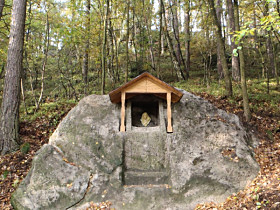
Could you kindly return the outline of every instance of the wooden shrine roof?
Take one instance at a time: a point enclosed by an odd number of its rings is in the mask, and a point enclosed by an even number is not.
[[[127,94],[126,99],[128,99],[135,96],[139,94],[153,94],[158,97],[162,98],[166,100],[166,93],[171,92],[171,101],[173,102],[177,102],[182,98],[183,94],[182,92],[166,83],[155,77],[149,73],[145,72],[125,84],[114,90],[109,93],[110,98],[111,102],[116,103],[122,102],[121,101],[121,93],[124,92]]]

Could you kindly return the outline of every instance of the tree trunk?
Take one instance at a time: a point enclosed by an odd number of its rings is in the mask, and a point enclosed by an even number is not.
[[[177,0],[173,0],[174,3],[169,5],[171,6],[171,8],[172,20],[173,20],[172,22],[174,34],[175,42],[175,46],[176,50],[175,51],[178,63],[181,69],[182,68],[183,68],[187,79],[189,77],[188,72],[184,59],[181,49],[180,39],[179,34],[179,24],[177,12]],[[174,10],[173,11],[172,7],[176,6],[175,7],[176,9]]]
[[[247,89],[246,79],[245,70],[245,60],[242,45],[241,46],[242,49],[239,50],[240,61],[240,65],[241,81],[241,85],[243,101],[244,117],[245,115],[246,121],[248,121],[249,122],[251,118],[251,114],[249,106],[249,99]]]
[[[241,49],[239,49],[240,64],[241,86],[242,95],[243,99],[243,103],[244,115],[246,119],[246,121],[250,121],[251,117],[251,114],[249,106],[249,100],[247,88],[245,70],[245,63],[244,52],[242,44],[240,44]],[[234,6],[235,14],[239,14],[239,11],[238,0],[234,0]],[[240,31],[239,19],[239,15],[238,18],[235,18],[236,22],[235,20],[236,31]]]
[[[84,86],[84,93],[86,96],[88,89],[88,78],[89,60],[89,49],[90,41],[89,43],[90,31],[90,8],[91,10],[90,0],[87,0],[86,11],[86,22],[85,39],[85,46],[83,60],[82,71]]]
[[[145,0],[142,0],[142,13],[140,19],[139,25],[140,31],[140,35],[141,39],[140,46],[141,59],[139,60],[141,61],[140,64],[141,64],[140,67],[142,69],[145,62],[144,58],[146,53],[146,48],[145,41],[146,35],[145,35],[144,18],[144,12],[146,7],[145,6]]]
[[[214,0],[208,0],[213,18],[214,18],[214,23],[216,27],[216,31],[217,41],[218,45],[221,46],[220,56],[223,72],[225,78],[226,92],[226,96],[230,97],[233,95],[232,90],[232,86],[231,79],[229,73],[226,57],[224,42],[222,35],[222,31],[221,26],[218,20],[215,9],[214,4]]]
[[[232,54],[231,52],[232,62],[232,76],[233,80],[238,81],[240,80],[240,76],[239,61],[238,57],[233,55],[233,50],[237,48],[236,47],[235,43],[233,39],[233,33],[234,33],[236,29],[235,24],[234,11],[233,4],[232,0],[227,0],[227,5],[229,20],[228,19],[229,25],[229,29],[231,45]]]
[[[125,82],[128,82],[128,78],[129,66],[129,14],[130,4],[130,0],[128,0],[127,7],[127,26],[126,41],[126,67],[125,78]]]
[[[165,45],[164,47],[165,42],[164,41],[164,36],[162,32],[161,41],[161,55],[164,55],[165,49]]]
[[[25,114],[28,115],[28,110],[27,109],[25,97],[25,92],[24,88],[23,79],[21,79],[21,89],[22,99],[24,106]]]
[[[45,41],[44,56],[45,56],[43,61],[41,77],[41,89],[39,98],[36,107],[35,111],[37,111],[38,110],[41,103],[43,99],[44,87],[45,77],[45,73],[48,60],[48,56],[50,41],[50,31],[49,20],[48,9],[46,15],[46,22]]]
[[[271,39],[271,33],[268,31],[266,31],[267,38],[266,39],[266,45],[267,53],[269,64],[268,77],[271,73],[274,77],[275,75],[275,65],[274,60],[273,47]],[[268,6],[268,2],[265,1],[264,4],[265,4],[264,8],[264,12],[263,14],[264,16],[268,16],[269,9]]]
[[[136,44],[137,40],[137,24],[135,22],[135,15],[136,17],[135,10],[135,2],[134,0],[133,11],[133,17],[132,19],[133,23],[132,38],[132,43],[135,53],[135,61],[137,64],[138,60],[138,53]]]
[[[161,56],[162,52],[161,51],[163,47],[162,44],[162,29],[163,25],[162,16],[162,5],[160,0],[159,5],[160,3],[159,8],[159,31],[158,46],[158,53],[157,66],[156,73],[158,78],[160,78],[160,66]]]
[[[187,75],[189,75],[190,69],[190,42],[191,38],[190,31],[190,0],[187,0],[186,4],[185,19],[185,41],[186,63],[186,67]]]
[[[102,69],[101,90],[101,94],[105,94],[105,87],[106,71],[106,56],[107,52],[106,51],[107,35],[107,28],[108,22],[107,24],[109,10],[109,6],[110,0],[107,0],[106,7],[106,13],[104,19],[104,27],[103,32],[102,55]]]
[[[280,86],[279,83],[279,78],[278,69],[276,57],[276,53],[275,50],[276,52],[274,45],[273,48],[273,54],[275,66],[275,72],[276,84],[278,88]]]
[[[172,19],[172,23],[174,35],[175,41],[175,51],[176,55],[179,65],[181,65],[181,55],[180,57],[181,52],[180,43],[179,30],[177,10],[178,10],[177,4],[177,0],[169,0],[169,4],[171,9]]]
[[[0,20],[1,20],[3,13],[3,9],[5,5],[5,0],[0,0]]]
[[[119,75],[119,45],[120,41],[119,40],[116,36],[114,32],[113,36],[115,45],[115,50],[116,66],[116,79],[119,83],[120,78]]]
[[[224,77],[223,72],[222,64],[220,56],[222,49],[222,45],[221,47],[219,42],[217,42],[217,70],[219,77],[219,78],[223,78]],[[222,15],[221,8],[221,0],[217,0],[217,4],[216,13],[217,19],[219,23],[220,26],[221,24],[221,19]]]
[[[26,0],[14,0],[12,10],[12,18],[9,43],[7,61],[7,65],[4,84],[3,97],[1,111],[2,111],[1,122],[0,150],[2,155],[13,151],[18,149],[20,141],[19,136],[19,115],[20,93],[20,84],[22,68],[23,53],[24,33],[26,10]]]
[[[2,76],[5,70],[5,63],[3,63],[1,68],[0,71],[0,79],[2,79]]]
[[[166,16],[165,12],[165,8],[163,0],[161,0],[162,7],[163,13],[164,27],[164,31],[170,53],[171,58],[174,68],[176,72],[177,78],[180,80],[184,79],[185,81],[185,77],[177,59],[176,55],[172,41],[172,40],[169,34],[168,29],[168,25]]]
[[[154,46],[152,35],[152,31],[151,26],[152,28],[151,20],[149,17],[147,21],[146,19],[147,30],[148,30],[149,48],[150,54],[153,71],[154,69],[156,72],[156,66],[155,62],[154,53],[153,44]]]
[[[111,79],[113,83],[112,85],[115,90],[116,79],[117,81],[116,76],[114,68],[115,53],[114,52],[114,39],[113,35],[114,31],[111,19],[111,15],[108,15],[110,16],[109,21],[109,31],[108,29],[109,35],[109,39],[108,46],[110,54],[110,58],[108,62],[109,62],[109,72]],[[111,14],[111,8],[110,6],[110,11],[109,13]]]

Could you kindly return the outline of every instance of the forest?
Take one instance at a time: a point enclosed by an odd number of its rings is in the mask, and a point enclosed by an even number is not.
[[[280,45],[280,0],[204,0],[200,1],[194,0],[0,0],[0,100],[1,104],[0,167],[0,209],[11,209],[10,196],[22,179],[26,176],[36,151],[44,144],[65,114],[82,98],[91,94],[106,94],[144,72],[148,72],[166,82],[200,96],[214,103],[217,107],[238,115],[246,126],[257,133],[260,139],[260,144],[255,150],[257,160],[261,168],[259,175],[245,190],[231,196],[222,204],[211,203],[198,205],[197,209],[280,209],[280,87],[279,83]]]

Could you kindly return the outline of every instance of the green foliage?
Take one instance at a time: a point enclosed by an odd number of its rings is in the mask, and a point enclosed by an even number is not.
[[[20,181],[18,180],[20,179],[15,179],[12,185],[15,189],[18,185]]]
[[[30,122],[34,121],[39,118],[45,118],[49,120],[50,121],[49,123],[57,125],[60,121],[60,117],[64,115],[65,113],[69,111],[69,107],[70,107],[74,106],[77,102],[73,100],[66,100],[62,98],[60,101],[48,102],[42,104],[40,108],[40,109],[35,112],[36,108],[35,106],[29,106],[28,109],[28,115],[24,114],[24,108],[22,104],[20,108],[21,116],[21,121]]]
[[[280,104],[279,100],[280,96],[280,92],[276,89],[276,80],[271,78],[271,93],[268,95],[266,92],[266,79],[249,79],[247,83],[249,97],[250,103],[250,107],[253,112],[265,111],[271,113],[276,113],[280,114],[279,108]],[[191,78],[187,82],[183,81],[174,83],[175,86],[181,89],[184,89],[190,92],[198,94],[201,93],[207,93],[216,97],[223,96],[225,94],[224,85],[224,81],[218,81],[215,76],[211,76],[211,83],[208,87],[200,76],[204,72],[198,71],[194,72],[191,72]],[[233,98],[230,98],[228,101],[234,104],[242,105],[242,96],[240,90],[241,88],[239,82],[233,82]],[[255,73],[253,69],[251,73]]]
[[[139,75],[145,72],[146,70],[147,72],[147,70],[144,65],[143,62],[139,61],[137,62],[133,62],[130,72],[130,78],[134,78]]]
[[[269,136],[269,139],[273,141],[274,140],[274,136],[272,132],[273,131],[267,130],[267,133],[266,131],[268,138]]]
[[[10,171],[7,170],[3,171],[2,175],[2,179],[6,179],[9,173],[9,172]]]
[[[20,150],[22,154],[27,154],[29,152],[30,148],[30,144],[27,142],[26,142],[20,146]]]

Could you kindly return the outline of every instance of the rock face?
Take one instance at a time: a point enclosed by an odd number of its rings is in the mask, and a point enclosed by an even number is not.
[[[29,173],[12,196],[12,204],[15,209],[78,209],[89,201],[98,202],[109,200],[116,209],[193,209],[197,203],[208,201],[221,202],[232,193],[240,190],[257,175],[259,168],[253,156],[252,147],[256,146],[257,142],[255,138],[243,128],[237,116],[225,112],[216,108],[206,101],[189,93],[185,92],[180,102],[172,105],[173,133],[166,133],[166,109],[165,102],[160,99],[152,100],[157,110],[152,115],[153,127],[138,127],[133,125],[133,102],[127,104],[127,131],[123,133],[119,132],[120,120],[120,106],[111,103],[108,96],[100,96],[94,95],[84,98],[64,119],[51,137],[48,145],[44,145],[38,152],[33,161],[32,167]],[[149,114],[149,110],[144,110]]]

